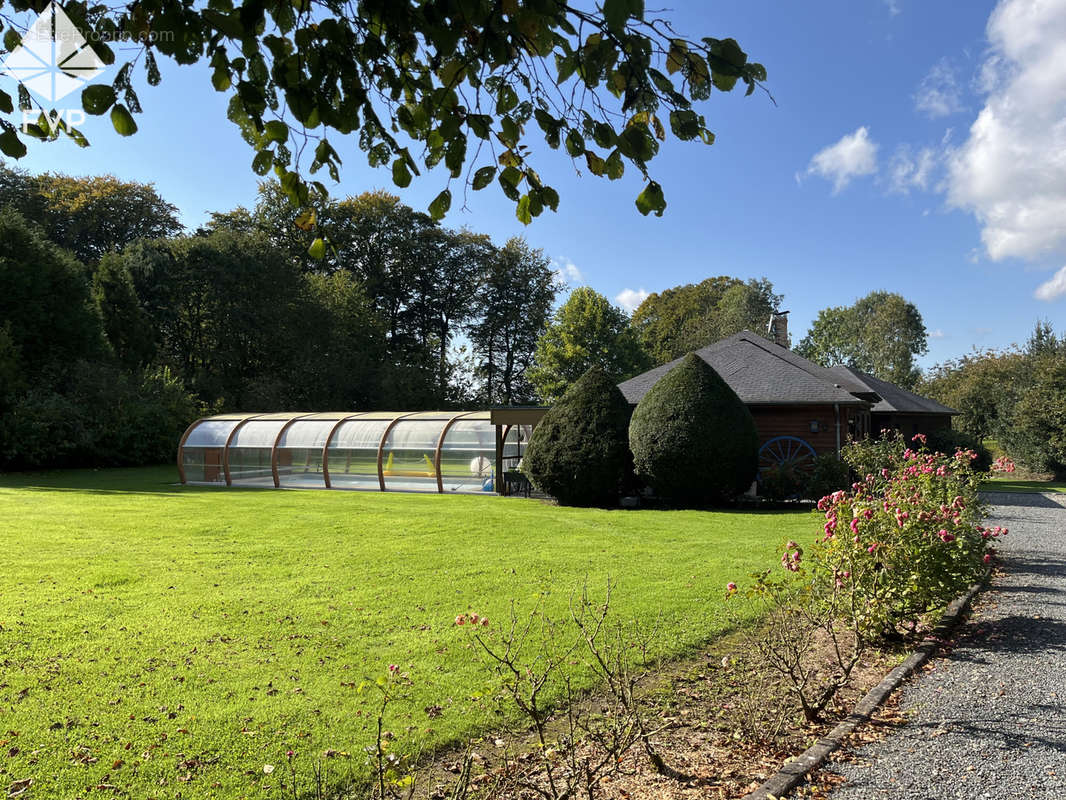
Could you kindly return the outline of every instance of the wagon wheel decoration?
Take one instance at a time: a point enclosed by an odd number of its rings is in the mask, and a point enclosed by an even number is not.
[[[766,470],[771,469],[790,473],[794,477],[801,480],[810,475],[813,469],[816,456],[814,449],[804,440],[794,436],[782,436],[771,439],[763,444],[758,453],[759,472],[760,478]]]

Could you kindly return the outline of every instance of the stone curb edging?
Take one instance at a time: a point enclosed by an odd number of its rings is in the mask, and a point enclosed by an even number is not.
[[[859,725],[868,720],[874,711],[920,666],[929,659],[941,644],[946,633],[955,627],[975,597],[985,586],[991,574],[990,570],[981,580],[971,586],[969,590],[950,604],[931,634],[927,635],[906,660],[891,671],[857,703],[850,714],[829,733],[797,757],[785,763],[778,772],[753,791],[744,796],[743,800],[775,800],[786,795],[802,783],[810,773],[821,766],[826,760]]]

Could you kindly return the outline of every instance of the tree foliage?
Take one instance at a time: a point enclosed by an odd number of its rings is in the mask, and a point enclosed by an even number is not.
[[[697,284],[688,284],[653,294],[646,298],[634,313],[632,323],[652,360],[658,364],[666,363],[745,329],[764,335],[771,312],[778,309],[783,296],[774,292],[772,283],[765,278],[747,281],[727,276],[710,277]]]
[[[601,369],[592,368],[574,382],[551,408],[536,427],[523,460],[523,470],[537,488],[554,497],[563,505],[593,506],[615,504],[625,479],[631,473],[632,463],[627,437],[631,409],[612,378]]]
[[[963,412],[954,423],[961,431],[981,441],[992,439],[1013,459],[1034,472],[1066,474],[1066,386],[1066,339],[1056,336],[1049,323],[1038,322],[1024,349],[976,352],[962,358],[934,366],[921,385],[922,392]]]
[[[660,496],[683,505],[705,505],[730,499],[746,491],[756,477],[758,438],[752,415],[732,389],[705,361],[691,353],[654,385],[641,400],[633,413],[629,436],[636,473],[650,484]]]
[[[600,294],[589,287],[579,287],[555,313],[537,344],[530,380],[538,396],[546,403],[554,402],[583,374],[594,367],[600,369],[616,383],[629,378],[651,367],[651,363],[629,322],[629,317]]]
[[[796,350],[802,356],[825,366],[846,365],[868,372],[879,378],[909,389],[914,388],[922,374],[914,362],[915,357],[928,352],[926,331],[921,315],[915,306],[900,295],[883,291],[874,291],[850,305],[823,309]]]
[[[475,376],[479,385],[478,400],[486,404],[520,404],[533,400],[533,389],[527,373],[533,361],[536,345],[545,328],[556,296],[561,286],[548,260],[541,250],[530,248],[522,239],[512,238],[496,254],[481,277],[476,299],[475,319],[469,327],[468,332],[476,361]]]
[[[108,252],[121,249],[134,241],[172,236],[181,231],[176,208],[161,198],[152,185],[120,180],[113,176],[76,177],[55,173],[29,174],[19,170],[12,170],[0,164],[0,196],[5,204],[18,209],[25,217],[41,227],[51,241],[72,253],[85,264],[94,265]]]
[[[218,0],[201,6],[173,0],[105,7],[73,2],[64,7],[106,64],[123,58],[110,85],[94,83],[82,92],[82,106],[89,115],[109,114],[116,131],[125,137],[138,129],[132,115],[142,110],[133,81],[141,68],[149,85],[161,83],[160,57],[180,65],[207,64],[214,90],[229,96],[228,115],[254,152],[250,167],[259,175],[273,174],[298,206],[308,206],[327,192],[320,181],[305,182],[303,174],[324,172],[337,181],[346,137],[353,138],[371,166],[388,168],[396,186],[406,187],[414,176],[442,165],[448,176],[445,187],[429,205],[430,214],[439,219],[452,205],[452,180],[477,191],[495,182],[525,222],[559,203],[558,193],[540,177],[533,163],[532,133],[597,176],[618,179],[628,163],[642,174],[646,182],[635,203],[640,212],[661,214],[666,204],[662,188],[648,168],[666,138],[711,144],[714,137],[696,106],[715,90],[727,92],[743,82],[749,95],[767,75],[731,38],[683,38],[665,20],[646,14],[643,0],[606,0],[593,12],[558,1],[478,0],[312,0],[295,4],[278,0]],[[0,153],[17,158],[25,154],[24,138],[52,139],[64,134],[85,145],[85,135],[43,115],[26,132],[0,117]],[[0,91],[0,113],[12,115],[34,103],[23,88],[17,100]],[[16,48],[25,28],[5,17],[4,46]],[[6,0],[16,13],[39,7],[28,0]]]

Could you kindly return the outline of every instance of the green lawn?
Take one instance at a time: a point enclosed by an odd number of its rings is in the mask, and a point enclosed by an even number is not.
[[[587,574],[595,589],[609,576],[617,583],[612,609],[622,618],[662,619],[672,637],[663,655],[681,654],[725,629],[724,583],[773,564],[784,539],[811,540],[819,526],[810,513],[633,512],[565,509],[518,498],[311,491],[227,490],[176,487],[173,468],[0,476],[0,792],[15,780],[34,779],[28,798],[86,797],[106,793],[142,798],[273,797],[290,747],[303,775],[326,748],[350,752],[355,769],[362,769],[376,695],[357,688],[397,663],[413,683],[389,724],[400,740],[441,746],[494,723],[491,672],[471,643],[470,630],[453,625],[456,613],[474,611],[501,622],[512,600],[529,610],[544,591],[547,611],[561,616]],[[264,775],[263,764],[280,765],[273,776]]]
[[[1046,493],[1044,492],[1066,493],[1066,482],[1027,480],[1015,480],[1005,476],[990,479],[982,483],[980,487],[980,491],[992,492]]]

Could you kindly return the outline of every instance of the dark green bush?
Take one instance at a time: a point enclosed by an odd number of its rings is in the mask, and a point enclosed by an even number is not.
[[[781,501],[791,499],[805,499],[806,495],[804,491],[807,475],[797,471],[788,464],[775,464],[762,468],[759,477],[759,484],[758,493],[760,497],[772,501]]]
[[[617,502],[621,486],[631,471],[632,460],[627,441],[630,407],[617,387],[602,370],[595,368],[587,372],[571,386],[546,414],[534,431],[522,463],[522,469],[536,488],[554,497],[563,505],[590,506],[613,504]]]
[[[804,488],[804,494],[807,499],[816,501],[836,491],[850,489],[849,466],[833,453],[822,453],[815,458],[813,466]]]
[[[941,452],[951,456],[958,450],[972,450],[977,453],[977,457],[970,466],[977,472],[987,472],[991,466],[993,459],[989,450],[980,439],[970,434],[949,428],[943,428],[928,432],[926,446],[931,452]]]
[[[697,356],[690,354],[664,377],[643,397],[633,414],[629,436],[636,472],[650,484],[661,497],[680,504],[704,505],[731,499],[749,489],[757,471],[758,436],[751,414],[733,391],[713,369]]]

